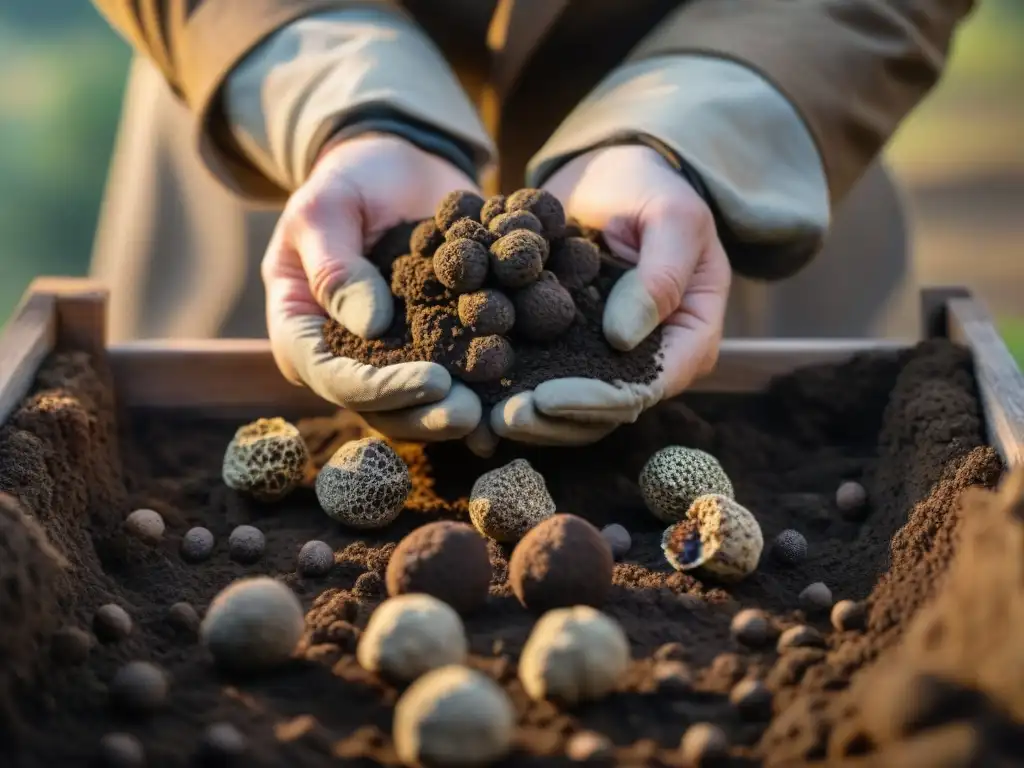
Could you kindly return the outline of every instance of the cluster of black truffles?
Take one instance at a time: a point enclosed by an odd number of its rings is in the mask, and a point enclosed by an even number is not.
[[[453,373],[469,383],[493,382],[506,377],[515,365],[514,339],[546,344],[565,333],[576,319],[576,306],[569,291],[585,287],[597,278],[601,264],[598,246],[583,237],[568,236],[565,213],[557,198],[543,190],[522,189],[506,197],[501,195],[486,200],[470,190],[453,192],[441,202],[434,218],[422,221],[411,231],[410,254],[394,261],[391,290],[408,299],[402,287],[417,282],[414,273],[422,274],[427,259],[438,285],[434,300],[457,306],[457,323],[461,328],[460,353],[451,366]],[[430,323],[435,314],[425,313],[423,323]]]

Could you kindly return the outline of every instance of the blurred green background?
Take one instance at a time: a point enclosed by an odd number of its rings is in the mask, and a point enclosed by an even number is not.
[[[28,282],[37,274],[85,274],[117,122],[129,52],[86,0],[18,0],[0,3],[0,244],[0,323],[8,316]],[[1024,214],[1024,0],[979,0],[978,10],[958,35],[950,68],[941,84],[903,127],[886,151],[906,190],[913,217],[914,250],[922,283],[964,283],[977,291],[999,317],[1014,351],[1024,359]]]

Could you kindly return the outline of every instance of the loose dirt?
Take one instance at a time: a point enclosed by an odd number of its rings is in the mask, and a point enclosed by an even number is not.
[[[397,540],[427,520],[466,517],[466,494],[478,474],[519,455],[545,476],[558,508],[602,525],[617,521],[631,532],[634,546],[615,568],[615,585],[604,610],[626,629],[634,658],[623,692],[571,712],[528,700],[515,678],[516,660],[535,618],[520,606],[507,583],[508,549],[491,545],[494,577],[487,606],[467,618],[473,666],[497,678],[512,697],[520,722],[514,750],[505,765],[564,765],[569,737],[584,729],[612,739],[615,765],[683,766],[678,743],[689,724],[718,723],[731,739],[730,765],[797,765],[827,757],[854,765],[1009,765],[1020,736],[1010,719],[1024,717],[1024,657],[1018,640],[1024,627],[1024,483],[1014,476],[1000,496],[976,489],[959,505],[964,489],[995,487],[1003,466],[988,446],[968,357],[946,343],[928,342],[905,354],[866,357],[785,377],[759,396],[693,396],[664,404],[598,445],[570,451],[505,445],[487,462],[454,445],[397,446],[415,478],[413,494],[396,524],[374,535],[346,531],[325,516],[308,486],[276,504],[260,505],[227,490],[219,478],[223,452],[238,423],[171,414],[117,413],[105,372],[78,354],[55,355],[42,371],[35,391],[0,434],[0,584],[0,689],[3,699],[0,764],[26,767],[86,765],[110,731],[135,734],[153,766],[193,766],[205,728],[216,722],[232,722],[250,741],[245,766],[391,765],[396,762],[390,736],[391,710],[400,691],[359,668],[353,643],[385,593],[384,571]],[[737,498],[758,516],[767,542],[787,527],[802,532],[810,544],[806,561],[788,568],[768,556],[750,579],[726,588],[671,570],[659,549],[662,526],[643,506],[635,480],[650,453],[670,443],[694,446],[716,454],[734,482]],[[293,587],[309,614],[298,660],[273,675],[246,680],[223,677],[193,636],[167,617],[171,606],[184,600],[202,613],[216,593],[238,576],[274,575]],[[151,716],[132,717],[110,707],[108,685],[119,666],[134,659],[155,662],[170,675],[169,705]],[[806,622],[822,632],[825,647],[749,651],[730,637],[730,622],[739,609],[764,609],[777,632]],[[134,622],[133,634],[119,643],[93,643],[84,664],[58,663],[54,631],[74,627],[91,632],[94,611],[108,602],[123,606]],[[825,616],[804,616],[796,596],[817,580],[827,584],[836,599],[867,600],[867,630],[835,632]],[[363,429],[351,416],[302,422],[301,426],[318,462]],[[762,680],[774,695],[770,720],[745,720],[727,696],[744,677]],[[255,525],[267,535],[263,559],[247,566],[228,559],[227,536],[239,524]],[[312,538],[333,546],[337,563],[325,578],[301,578],[296,573],[297,551]],[[168,527],[155,547],[124,535],[123,519],[140,506],[159,511]],[[180,538],[193,525],[207,526],[217,538],[212,558],[196,565],[180,558]],[[869,506],[857,520],[839,513],[834,492],[847,479],[866,486]],[[657,685],[656,658],[682,659],[695,675],[694,689]]]

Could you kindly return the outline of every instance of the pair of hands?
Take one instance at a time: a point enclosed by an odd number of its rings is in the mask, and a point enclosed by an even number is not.
[[[662,372],[651,385],[615,384],[579,378],[553,380],[499,403],[486,415],[476,395],[436,363],[414,362],[379,368],[331,355],[321,344],[321,330],[329,315],[357,336],[372,338],[386,331],[393,318],[393,299],[385,279],[363,255],[371,244],[397,223],[431,217],[439,201],[452,190],[478,190],[471,180],[451,164],[395,136],[367,135],[334,144],[321,155],[308,181],[290,198],[267,250],[261,269],[266,289],[268,331],[276,363],[289,381],[308,386],[323,399],[358,412],[374,428],[396,439],[430,441],[464,438],[476,453],[489,453],[499,438],[546,445],[577,445],[597,441],[662,399],[676,395],[715,365],[732,274],[708,207],[692,187],[651,148],[630,145],[598,149],[572,160],[551,177],[545,187],[563,203],[567,216],[602,232],[615,255],[637,265],[618,281],[609,298],[603,321],[605,337],[615,349],[632,349],[662,324]]]

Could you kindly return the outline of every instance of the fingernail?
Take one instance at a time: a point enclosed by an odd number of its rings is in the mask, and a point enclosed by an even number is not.
[[[659,313],[654,300],[642,284],[637,269],[631,269],[622,276],[611,290],[603,317],[603,331],[608,342],[616,349],[622,351],[632,350],[659,325]]]

